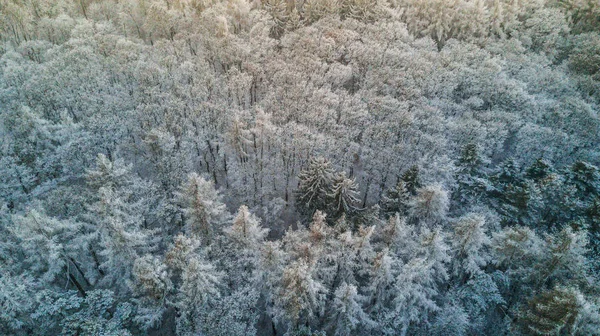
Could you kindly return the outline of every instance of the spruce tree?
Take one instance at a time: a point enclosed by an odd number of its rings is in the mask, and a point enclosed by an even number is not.
[[[298,189],[296,195],[296,206],[301,215],[305,218],[311,218],[316,210],[326,211],[328,203],[328,196],[331,192],[334,173],[333,167],[329,160],[321,157],[314,157],[310,159],[307,167],[301,171],[298,177]]]

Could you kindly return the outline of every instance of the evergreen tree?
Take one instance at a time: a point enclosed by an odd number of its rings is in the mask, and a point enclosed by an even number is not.
[[[333,335],[349,335],[360,331],[365,332],[374,324],[363,310],[362,305],[363,297],[358,292],[356,286],[343,283],[335,290],[333,305],[331,308],[332,313],[330,319],[331,330],[333,331]]]
[[[422,223],[432,224],[439,223],[446,218],[449,204],[448,193],[443,189],[441,185],[432,185],[417,189],[417,194],[409,202],[409,214],[412,219],[416,219]]]
[[[463,149],[457,164],[458,169],[456,174],[457,188],[452,197],[457,207],[463,204],[471,204],[476,202],[480,199],[485,196],[486,191],[490,189],[490,187],[484,167],[487,163],[481,154],[481,151],[477,144],[469,143]]]
[[[328,203],[328,196],[331,192],[334,171],[331,164],[327,159],[320,157],[314,157],[310,159],[307,167],[298,174],[299,183],[296,198],[296,207],[303,216],[311,218],[316,210],[326,211]]]
[[[413,165],[402,174],[399,180],[403,182],[406,189],[410,194],[415,195],[420,187],[422,187],[422,184],[419,171],[419,167],[417,165]]]
[[[408,208],[409,192],[404,181],[400,180],[394,188],[389,189],[382,195],[381,202],[381,206],[383,213],[387,216],[394,216],[394,214],[398,213],[402,215],[406,215]]]
[[[537,335],[560,334],[570,334],[578,314],[578,308],[577,295],[575,290],[571,288],[556,288],[538,294],[529,300],[526,306],[520,312],[520,323],[525,333]]]
[[[201,322],[206,316],[210,314],[214,300],[218,299],[221,295],[219,288],[221,283],[222,274],[219,273],[212,264],[197,255],[189,257],[182,271],[181,278],[181,284],[178,290],[177,299],[177,306],[179,310],[179,315],[177,321],[177,332],[180,334],[196,334],[202,330],[203,326]]]
[[[227,273],[231,288],[236,288],[244,284],[248,283],[256,270],[259,262],[260,249],[269,230],[260,227],[260,222],[258,218],[249,212],[248,208],[244,205],[239,208],[231,226],[224,229],[227,240],[223,247],[222,263]]]
[[[513,159],[506,160],[499,168],[497,172],[490,178],[493,183],[494,187],[490,193],[493,208],[501,215],[504,225],[524,224],[529,223],[527,216],[528,208],[529,208],[534,186],[525,180]]]
[[[284,269],[280,284],[277,289],[277,293],[275,297],[274,319],[283,325],[287,325],[288,332],[296,331],[303,326],[308,326],[311,321],[317,315],[321,315],[324,308],[324,302],[326,290],[322,284],[312,276],[313,268],[302,260],[294,262]]]
[[[180,192],[176,195],[183,208],[184,213],[186,216],[186,230],[190,235],[194,235],[202,239],[202,243],[207,245],[211,243],[214,235],[218,233],[227,219],[225,206],[221,201],[221,195],[214,189],[213,185],[196,174],[193,173],[189,175],[187,183],[182,186]]]
[[[455,256],[453,259],[454,269],[454,274],[464,279],[466,277],[472,277],[481,273],[483,268],[487,265],[488,259],[487,251],[485,250],[490,243],[490,239],[485,232],[485,218],[479,214],[469,213],[458,219],[454,225],[454,234],[452,238],[453,248]]]
[[[328,195],[330,205],[329,209],[333,219],[339,218],[343,214],[350,215],[358,209],[356,207],[359,201],[357,197],[358,193],[358,187],[355,181],[352,179],[347,178],[345,172],[335,175],[332,181],[331,191]]]

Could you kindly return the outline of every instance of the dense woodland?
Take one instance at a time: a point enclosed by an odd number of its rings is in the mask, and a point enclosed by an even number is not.
[[[600,335],[600,3],[596,0],[263,0],[0,0],[0,335]]]

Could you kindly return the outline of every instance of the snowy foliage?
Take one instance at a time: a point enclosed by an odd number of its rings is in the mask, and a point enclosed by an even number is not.
[[[600,3],[596,0],[118,0],[0,0],[0,335],[497,335],[518,334],[597,335],[600,327]]]

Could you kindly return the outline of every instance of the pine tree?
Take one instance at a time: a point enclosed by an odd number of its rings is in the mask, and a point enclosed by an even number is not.
[[[464,204],[471,204],[476,201],[485,196],[485,192],[490,189],[489,182],[484,167],[487,162],[481,155],[479,147],[473,143],[469,143],[463,148],[461,156],[457,162],[458,170],[456,176],[457,185],[457,190],[453,193],[452,197],[457,207]]]
[[[384,249],[373,258],[370,271],[370,275],[366,291],[368,293],[367,308],[372,316],[378,320],[380,316],[385,314],[385,310],[389,305],[394,294],[393,288],[393,284],[395,280],[395,272],[397,269],[399,262],[389,250]]]
[[[500,231],[494,233],[491,242],[492,257],[497,267],[501,269],[507,269],[510,275],[513,275],[514,279],[518,279],[522,280],[527,277],[531,276],[533,266],[542,258],[543,250],[543,241],[530,229],[526,227],[514,226],[516,227],[507,227]]]
[[[239,209],[233,221],[232,225],[224,229],[226,239],[222,247],[223,251],[220,257],[223,266],[228,276],[227,278],[231,288],[237,288],[249,282],[254,275],[259,263],[260,249],[268,232],[268,229],[261,228],[259,219],[255,216],[251,214],[246,206],[242,205]]]
[[[396,255],[403,257],[412,257],[406,252],[414,251],[416,242],[415,233],[413,227],[407,224],[405,219],[400,217],[400,216],[397,212],[396,215],[389,218],[387,222],[383,227],[380,234],[384,244],[392,252]]]
[[[199,319],[209,314],[211,310],[212,301],[218,299],[221,295],[219,288],[223,275],[218,272],[213,265],[196,255],[189,258],[182,272],[180,285],[177,296],[177,306],[179,310],[179,316],[177,322],[177,332],[181,334],[195,334],[202,330],[203,326],[199,323]]]
[[[98,272],[103,276],[100,280],[103,285],[111,286],[118,295],[123,291],[130,291],[123,279],[130,279],[133,263],[140,255],[152,251],[152,240],[153,232],[142,227],[143,220],[133,204],[126,202],[112,189],[101,187],[99,191],[100,200],[90,207],[94,229],[91,236],[95,238],[91,253],[97,253],[101,260],[98,266]]]
[[[386,333],[406,335],[410,326],[428,321],[429,314],[438,311],[439,307],[435,300],[436,296],[439,295],[439,285],[448,280],[447,265],[450,261],[449,248],[444,241],[445,237],[439,228],[432,231],[425,229],[421,235],[418,254],[401,268],[395,282],[395,296],[393,300],[393,307],[386,317]]]
[[[417,194],[409,202],[409,214],[411,218],[418,220],[423,223],[435,224],[440,222],[446,218],[449,204],[448,193],[443,189],[441,185],[432,185],[417,189]]]
[[[582,161],[578,161],[571,167],[570,174],[570,178],[577,188],[580,194],[582,199],[586,200],[590,197],[600,194],[600,169],[592,164]]]
[[[526,306],[519,313],[519,321],[525,333],[536,335],[561,334],[570,334],[578,314],[577,292],[572,288],[565,288],[557,287],[557,288],[539,293],[528,301]]]
[[[331,187],[334,171],[331,164],[327,159],[319,157],[313,157],[306,168],[300,172],[298,177],[299,182],[296,199],[296,207],[303,216],[310,218],[316,210],[327,211],[328,195],[331,191]]]
[[[369,329],[374,323],[363,310],[362,305],[364,298],[359,294],[356,286],[343,283],[335,290],[334,299],[331,309],[330,322],[330,328],[334,335],[348,335]]]
[[[133,278],[129,283],[135,295],[134,302],[138,303],[136,319],[141,326],[145,330],[159,325],[167,309],[170,305],[171,293],[173,286],[167,267],[159,258],[151,255],[146,255],[135,260],[132,272]]]
[[[305,262],[301,260],[291,263],[283,272],[281,282],[277,289],[277,293],[275,297],[275,320],[283,324],[288,326],[288,331],[293,331],[297,330],[302,326],[306,326],[318,314],[322,314],[324,307],[324,300],[327,291],[319,281],[313,278],[313,269]]]
[[[87,243],[86,237],[79,234],[83,224],[68,220],[59,220],[48,216],[43,210],[32,209],[23,215],[17,215],[13,217],[13,225],[9,229],[19,240],[23,255],[22,265],[43,284],[49,285],[58,279],[66,278],[72,286],[78,290],[81,295],[85,295],[86,289],[91,286],[91,279],[81,264],[81,255]]]
[[[561,284],[582,282],[587,283],[589,267],[585,256],[588,252],[588,238],[586,230],[574,230],[569,226],[567,226],[552,236],[546,235],[546,251],[544,251],[542,262],[536,264],[537,274],[537,285],[542,286],[548,284],[556,283]]]
[[[55,292],[48,290],[39,291],[37,299],[39,304],[31,316],[34,328],[33,333],[38,334],[55,334],[68,335],[89,334],[122,335],[127,336],[132,334],[128,331],[130,327],[130,320],[133,310],[132,304],[125,302],[118,303],[115,295],[111,290],[90,290],[85,297],[78,296],[75,292]]]
[[[224,229],[225,234],[234,242],[239,245],[239,247],[252,250],[258,250],[266,236],[269,230],[260,227],[260,220],[254,215],[250,213],[248,207],[244,205],[241,205],[230,227]]]
[[[328,195],[330,205],[329,210],[333,219],[339,218],[343,214],[350,215],[357,210],[357,205],[359,201],[357,197],[358,193],[358,187],[354,179],[347,178],[345,172],[343,172],[336,175],[333,179],[331,187],[331,191]]]
[[[221,201],[221,195],[214,189],[213,185],[193,172],[188,178],[188,182],[182,186],[177,196],[180,203],[183,207],[184,214],[186,215],[186,230],[190,235],[194,235],[201,238],[203,244],[208,245],[212,242],[213,236],[218,233],[227,219],[227,215],[225,206]]]
[[[497,172],[490,179],[495,187],[490,191],[491,203],[495,210],[501,215],[505,225],[516,224],[525,224],[529,222],[527,217],[531,199],[535,192],[533,184],[527,182],[523,177],[519,168],[514,160],[508,159],[499,167]]]
[[[542,158],[538,158],[526,171],[526,177],[534,180],[535,181],[539,181],[544,179],[548,177],[553,171],[551,164]]]
[[[485,232],[485,218],[479,214],[469,213],[458,219],[454,225],[454,234],[452,238],[453,251],[455,255],[454,262],[454,274],[460,277],[472,277],[481,273],[483,268],[487,265],[488,259],[488,255],[485,249],[492,242]]]
[[[3,156],[0,160],[0,200],[8,205],[8,207],[12,209],[16,208],[18,209],[28,201],[28,195],[33,189],[35,185],[35,177],[31,169],[25,165],[18,163],[17,159],[11,156]]]
[[[387,216],[394,216],[394,214],[398,213],[404,216],[407,214],[408,206],[409,192],[406,186],[406,182],[399,180],[395,187],[387,190],[382,196],[381,201],[381,206],[383,213]]]
[[[410,194],[415,195],[417,191],[422,185],[418,166],[412,166],[402,174],[399,180],[403,182],[406,189]]]

